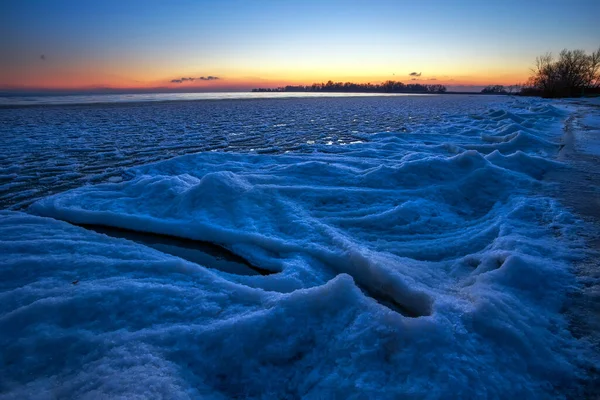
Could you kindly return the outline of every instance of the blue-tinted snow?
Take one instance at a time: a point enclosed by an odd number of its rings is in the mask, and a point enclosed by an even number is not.
[[[573,233],[574,218],[546,194],[545,172],[562,166],[554,161],[565,113],[539,100],[496,100],[484,101],[466,110],[436,116],[435,107],[415,112],[415,122],[390,123],[389,132],[370,133],[360,129],[351,135],[363,143],[329,146],[325,130],[310,134],[316,144],[298,144],[294,152],[275,154],[233,151],[191,154],[126,170],[125,181],[86,186],[37,201],[28,209],[39,217],[7,210],[0,216],[0,341],[3,376],[0,389],[8,398],[39,397],[214,398],[554,398],[573,390],[586,362],[585,348],[571,337],[561,310],[565,294],[575,283],[568,267],[581,244]],[[274,275],[244,276],[211,270],[130,241],[105,236],[65,223],[98,224],[219,243]],[[289,137],[256,133],[256,141],[274,146]],[[393,119],[393,107],[382,108],[381,114]]]
[[[122,178],[127,168],[180,155],[212,150],[237,152],[282,153],[286,151],[306,152],[321,144],[341,145],[370,139],[368,134],[390,131],[422,136],[424,140],[439,142],[453,139],[439,135],[457,134],[455,130],[440,129],[440,123],[454,125],[456,121],[467,127],[473,113],[483,112],[496,104],[501,108],[506,101],[504,97],[458,96],[391,96],[383,97],[230,100],[179,102],[18,107],[0,107],[0,208],[22,209],[36,199],[75,187]],[[476,142],[480,142],[478,132],[473,132]]]
[[[391,96],[424,96],[420,94],[401,94],[367,93],[303,92],[198,92],[196,93],[156,93],[122,94],[50,95],[45,94],[37,95],[0,95],[0,106],[60,105],[83,104],[104,104],[181,101],[208,100],[229,100],[246,99],[250,100],[263,99],[314,98],[380,97]]]

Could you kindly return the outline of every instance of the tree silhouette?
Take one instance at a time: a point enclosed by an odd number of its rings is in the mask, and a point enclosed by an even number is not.
[[[565,49],[560,52],[558,58],[554,59],[550,52],[536,58],[534,67],[527,86],[521,90],[521,94],[528,95],[540,95],[544,97],[568,97],[579,96],[589,93],[600,93],[600,49],[588,55],[582,50],[569,50]]]
[[[446,93],[446,87],[439,84],[432,85],[416,84],[403,84],[405,83],[389,80],[380,84],[370,84],[372,83],[361,84],[349,82],[334,82],[330,80],[326,83],[314,83],[309,86],[300,85],[296,86],[290,85],[274,89],[264,88],[253,89],[252,92],[342,92],[351,93],[353,92],[360,93]]]
[[[481,93],[488,94],[504,94],[508,93],[506,89],[503,85],[490,85],[481,90]]]

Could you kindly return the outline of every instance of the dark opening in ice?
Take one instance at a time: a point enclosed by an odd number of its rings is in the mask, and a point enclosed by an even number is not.
[[[246,260],[220,245],[208,242],[181,238],[167,235],[136,231],[120,228],[111,227],[100,225],[89,225],[85,224],[79,226],[108,236],[130,240],[139,243],[157,250],[192,262],[206,267],[219,270],[225,272],[240,275],[268,275],[274,272],[253,265]]]

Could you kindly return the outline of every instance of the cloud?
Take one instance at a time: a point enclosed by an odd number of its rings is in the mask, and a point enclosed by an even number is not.
[[[193,82],[196,78],[190,77],[182,77],[178,79],[175,79],[171,80],[171,83],[181,83],[189,81],[189,82]]]
[[[46,59],[46,57],[43,53],[40,57],[41,60],[45,61]]]
[[[202,76],[197,78],[191,77],[182,77],[177,79],[173,79],[169,82],[173,83],[177,83],[178,84],[186,82],[192,82],[196,80],[209,81],[222,79],[216,76],[212,76],[208,75],[210,76]]]
[[[411,72],[409,75],[409,76],[420,77],[421,75],[420,71],[419,73],[415,72]]]

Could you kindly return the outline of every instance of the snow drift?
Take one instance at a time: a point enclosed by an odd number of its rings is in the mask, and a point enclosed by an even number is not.
[[[313,153],[276,155],[224,153],[198,153],[131,169],[127,181],[84,187],[42,199],[29,208],[35,216],[5,211],[0,218],[0,286],[0,344],[3,349],[3,374],[0,389],[12,399],[30,395],[87,398],[106,396],[190,398],[399,398],[554,397],[573,389],[579,376],[583,349],[570,335],[560,311],[566,291],[575,283],[568,267],[578,243],[572,232],[573,218],[545,193],[544,173],[561,165],[547,159],[556,149],[557,128],[563,114],[550,106],[518,103],[510,110],[491,111],[450,126],[453,134],[437,138],[390,132],[365,137],[365,143],[342,146],[317,146]],[[273,274],[249,276],[213,270],[128,240],[108,237],[70,224],[95,224],[216,243]]]

